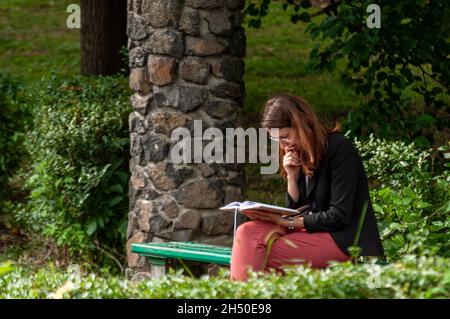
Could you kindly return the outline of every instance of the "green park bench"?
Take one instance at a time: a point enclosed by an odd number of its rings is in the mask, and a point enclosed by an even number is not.
[[[147,257],[151,267],[151,272],[153,277],[160,277],[165,275],[166,261],[170,258],[180,260],[178,261],[187,260],[201,262],[212,263],[229,266],[231,258],[231,247],[212,245],[190,242],[168,242],[164,243],[135,243],[131,245],[131,252]]]
[[[166,272],[166,263],[168,259],[176,259],[186,268],[183,262],[185,260],[223,265],[229,266],[231,258],[231,247],[221,246],[190,242],[173,242],[157,243],[133,243],[131,246],[131,252],[147,258],[151,268],[152,277],[158,278],[164,276]],[[237,219],[238,212],[235,209],[234,216],[234,230],[233,239],[238,224]]]

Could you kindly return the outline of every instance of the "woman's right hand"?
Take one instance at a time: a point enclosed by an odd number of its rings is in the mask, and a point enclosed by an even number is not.
[[[286,148],[285,150],[285,154],[283,158],[283,166],[285,170],[288,177],[289,178],[293,178],[295,181],[298,177],[300,172],[300,162],[298,158],[298,154],[295,150],[290,148]]]

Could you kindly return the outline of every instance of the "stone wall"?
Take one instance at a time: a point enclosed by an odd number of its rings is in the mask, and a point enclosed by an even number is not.
[[[193,120],[202,120],[203,130],[209,127],[217,127],[223,130],[227,127],[237,127],[245,93],[243,80],[244,66],[243,58],[246,52],[246,38],[241,22],[245,0],[128,0],[128,19],[130,86],[134,93],[131,98],[133,110],[129,118],[131,137],[131,153],[130,168],[132,175],[129,191],[130,195],[130,206],[127,236],[128,264],[133,269],[149,269],[145,259],[130,252],[130,243],[148,241],[194,241],[223,245],[232,245],[233,215],[216,210],[222,205],[235,200],[243,200],[242,189],[244,177],[242,164],[221,164],[217,163],[175,164],[170,161],[169,155],[174,143],[170,139],[172,131],[181,126],[193,131]]]

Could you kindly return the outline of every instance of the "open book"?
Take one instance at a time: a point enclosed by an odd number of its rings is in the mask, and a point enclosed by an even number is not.
[[[249,201],[242,202],[232,202],[218,209],[222,210],[234,212],[236,208],[237,210],[245,213],[245,210],[258,210],[285,215],[293,216],[296,215],[301,214],[302,210],[298,209],[299,210],[276,206],[257,202]],[[303,208],[305,207],[300,207]]]

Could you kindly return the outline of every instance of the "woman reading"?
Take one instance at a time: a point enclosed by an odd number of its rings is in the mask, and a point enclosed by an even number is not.
[[[261,126],[267,129],[271,138],[279,142],[281,160],[280,174],[287,181],[286,206],[295,209],[307,205],[308,211],[295,218],[285,218],[279,214],[263,213],[257,210],[246,210],[245,214],[251,219],[238,227],[233,244],[230,271],[231,279],[242,281],[248,279],[248,271],[261,271],[271,269],[281,272],[283,266],[307,263],[316,268],[326,267],[330,261],[347,261],[350,257],[348,249],[352,245],[356,234],[364,203],[367,202],[367,209],[357,245],[361,248],[360,256],[383,256],[383,250],[374,213],[371,205],[367,178],[362,161],[355,147],[337,128],[328,129],[321,123],[309,104],[301,98],[290,94],[281,94],[268,100],[263,111]],[[267,246],[271,239],[276,238],[269,251]]]

